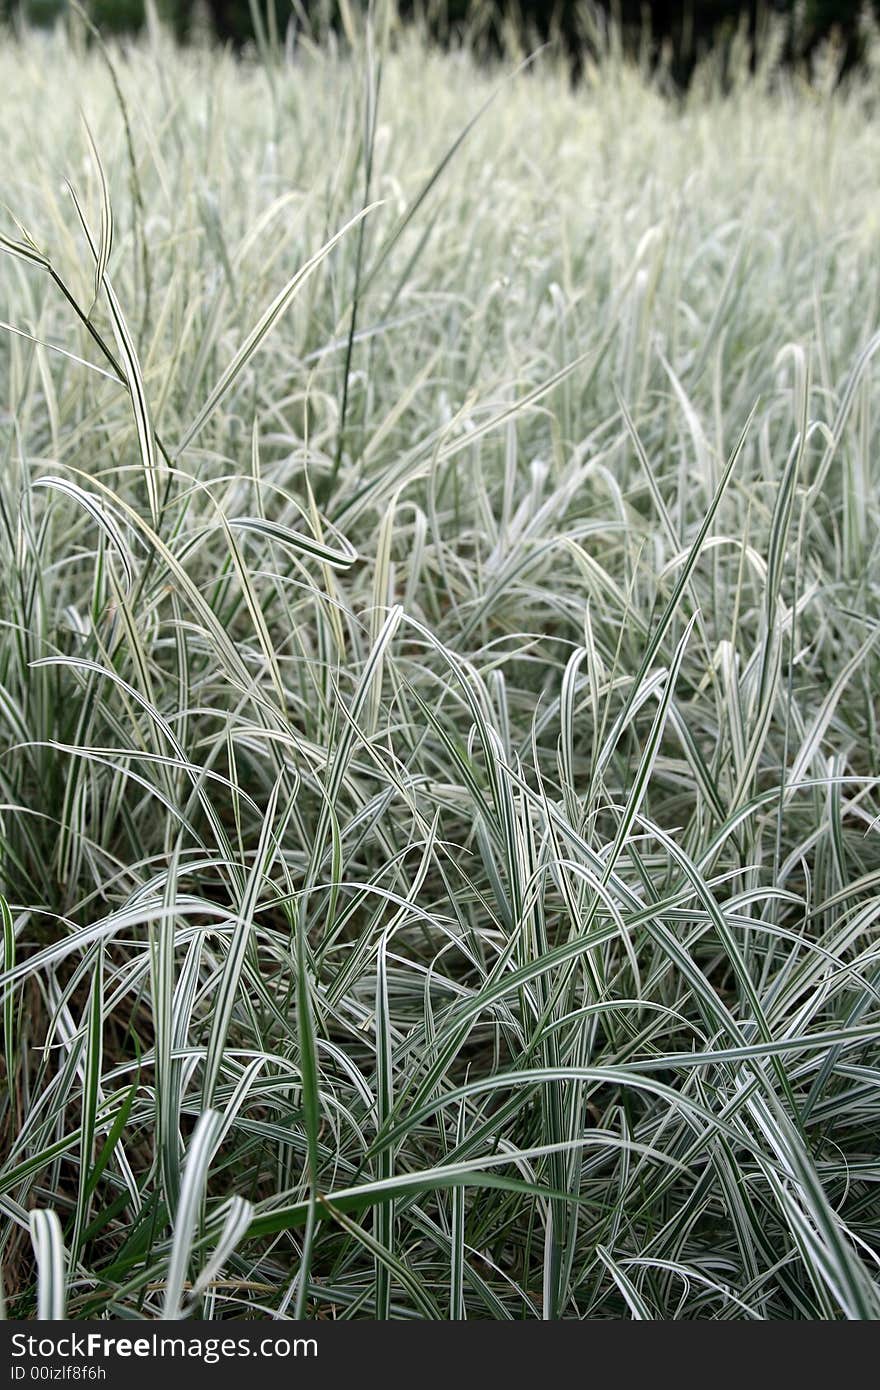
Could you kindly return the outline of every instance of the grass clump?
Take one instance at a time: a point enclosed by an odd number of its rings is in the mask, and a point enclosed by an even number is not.
[[[5,159],[0,372],[0,868],[4,933],[0,1231],[8,1315],[410,1318],[877,1318],[880,845],[878,838],[878,234],[876,83],[870,68],[844,85],[775,72],[770,55],[739,76],[707,59],[684,100],[609,52],[575,87],[551,52],[512,77],[394,30],[240,61],[205,47],[179,51],[156,28],[125,50],[59,34],[6,40],[0,52]]]

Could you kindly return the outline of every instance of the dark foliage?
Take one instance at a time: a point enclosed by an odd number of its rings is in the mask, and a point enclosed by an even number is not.
[[[634,49],[644,44],[647,31],[654,54],[666,51],[675,77],[685,84],[701,51],[743,24],[754,37],[764,15],[771,12],[790,17],[788,57],[802,57],[832,33],[843,43],[847,67],[859,59],[859,19],[866,0],[702,0],[601,0],[592,6],[597,15],[613,15],[620,24],[626,43]],[[447,41],[476,17],[483,27],[486,44],[491,48],[504,24],[512,20],[540,41],[554,36],[564,42],[576,64],[586,44],[582,0],[499,0],[493,5],[481,0],[398,0],[403,17],[425,16],[439,42]],[[233,0],[199,0],[219,41],[239,46],[251,40],[257,31],[284,33],[289,23],[307,21],[319,31],[339,22],[339,0]],[[144,0],[84,0],[96,24],[106,33],[136,31],[144,22]],[[64,11],[65,0],[0,0],[0,16],[10,19],[23,12],[32,22],[50,22]],[[184,41],[191,32],[197,8],[196,0],[158,0],[158,8]],[[880,0],[869,0],[876,13],[880,17]],[[353,9],[366,0],[350,0]]]

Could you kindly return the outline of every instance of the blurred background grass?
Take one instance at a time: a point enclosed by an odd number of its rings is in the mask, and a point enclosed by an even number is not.
[[[839,51],[841,72],[862,61],[865,30],[880,17],[880,0],[688,0],[605,0],[605,4],[584,0],[400,0],[401,15],[423,18],[439,43],[451,42],[463,29],[480,37],[489,52],[505,34],[518,33],[525,44],[555,41],[565,46],[577,64],[609,16],[616,22],[625,40],[634,50],[649,45],[655,58],[663,57],[677,81],[685,85],[701,52],[744,29],[753,37],[770,16],[787,21],[784,61],[801,61],[830,39]],[[346,7],[361,8],[361,0],[156,0],[156,11],[184,43],[195,34],[213,33],[220,42],[244,45],[264,32],[284,34],[290,25],[321,38],[344,22]],[[84,6],[99,29],[108,34],[135,33],[145,25],[149,0],[91,0]],[[49,26],[63,19],[69,9],[67,0],[0,0],[0,17],[7,22]]]

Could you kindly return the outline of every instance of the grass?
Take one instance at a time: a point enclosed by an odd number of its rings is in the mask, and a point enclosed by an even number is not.
[[[465,47],[443,56],[412,31],[365,34],[356,18],[349,39],[237,59],[201,46],[179,53],[157,28],[128,49],[86,43],[84,29],[4,40],[0,54],[4,159],[0,432],[0,859],[4,934],[0,1232],[9,1317],[874,1319],[880,1316],[878,1158],[880,1123],[880,754],[876,693],[880,679],[880,213],[876,67],[836,85],[831,51],[808,74],[777,71],[771,34],[752,73],[739,50],[706,58],[684,100],[609,48],[574,89],[555,53],[480,67]]]

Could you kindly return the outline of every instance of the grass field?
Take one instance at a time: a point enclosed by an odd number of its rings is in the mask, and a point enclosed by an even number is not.
[[[718,58],[704,63],[686,100],[608,52],[575,89],[552,51],[487,67],[400,33],[244,59],[199,47],[180,53],[156,30],[128,50],[86,44],[82,28],[0,47],[3,255],[0,268],[0,821],[5,1075],[0,1093],[0,1239],[8,1317],[873,1319],[880,1316],[880,728],[880,207],[877,67],[835,88],[832,54],[806,75],[777,73],[771,42],[753,75],[735,50],[723,91]]]

